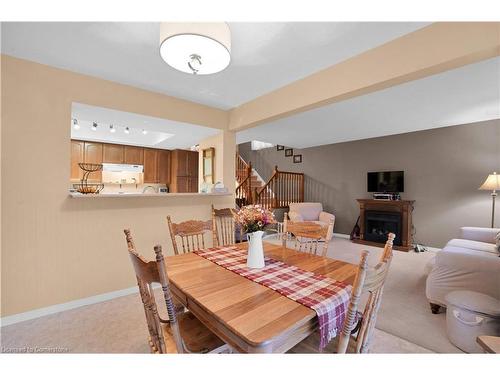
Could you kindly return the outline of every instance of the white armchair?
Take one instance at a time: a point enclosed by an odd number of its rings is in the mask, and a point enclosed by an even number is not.
[[[486,294],[500,300],[500,258],[495,243],[495,237],[500,229],[464,227],[460,231],[460,239],[451,239],[444,248],[437,253],[426,283],[426,295],[431,305],[432,312],[437,313],[440,306],[446,306],[445,296],[450,292],[456,290],[468,290]]]
[[[323,207],[321,203],[304,202],[306,203],[290,203],[289,208],[288,216],[291,221],[311,221],[325,226],[329,225],[332,220],[335,221],[335,217],[333,214],[323,211]]]

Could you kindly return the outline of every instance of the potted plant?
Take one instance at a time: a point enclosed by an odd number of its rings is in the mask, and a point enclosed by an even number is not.
[[[276,223],[273,212],[263,208],[259,205],[249,205],[241,208],[235,215],[236,222],[242,226],[244,232],[247,233],[248,243],[247,267],[252,268],[262,268],[265,266],[262,239],[265,229],[270,225]]]

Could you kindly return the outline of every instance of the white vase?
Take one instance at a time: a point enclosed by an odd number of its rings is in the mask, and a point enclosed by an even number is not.
[[[262,268],[265,266],[264,257],[262,238],[264,231],[257,231],[247,234],[248,238],[248,246],[247,263],[247,267],[252,268]]]

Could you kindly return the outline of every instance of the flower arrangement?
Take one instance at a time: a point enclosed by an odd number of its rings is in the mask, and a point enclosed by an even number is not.
[[[264,209],[259,205],[250,205],[242,207],[235,215],[236,222],[242,226],[243,230],[247,233],[251,233],[264,230],[268,225],[276,223],[276,221],[272,212],[266,209]]]

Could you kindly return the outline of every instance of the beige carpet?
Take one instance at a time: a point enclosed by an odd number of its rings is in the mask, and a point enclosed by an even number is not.
[[[78,353],[148,353],[147,330],[142,306],[138,293],[127,296],[51,315],[1,328],[0,343],[3,352],[18,348],[41,348],[45,351],[56,351]],[[459,351],[449,343],[445,336],[444,315],[431,315],[425,298],[423,268],[432,253],[407,253],[395,252],[392,268],[387,282],[372,348],[372,353],[425,353],[430,351],[443,352],[454,352]],[[381,250],[377,248],[357,245],[343,239],[335,238],[330,248],[328,256],[356,263],[363,248],[370,251],[370,262],[376,260]],[[167,312],[162,311],[164,317]]]
[[[137,293],[131,295],[35,319],[1,328],[0,343],[2,353],[24,352],[59,353],[149,353],[149,347],[147,343],[147,329],[140,297]],[[428,350],[382,331],[376,329],[371,353],[431,353]],[[161,300],[161,289],[156,289],[157,297]],[[161,311],[164,317],[167,312]]]

